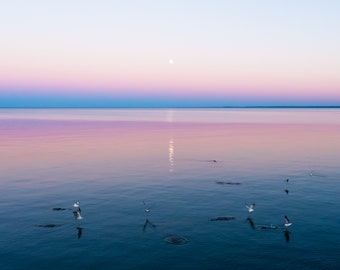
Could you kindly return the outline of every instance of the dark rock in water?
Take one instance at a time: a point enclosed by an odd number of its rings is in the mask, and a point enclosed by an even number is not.
[[[216,181],[216,184],[225,185],[241,185],[241,183],[239,182],[230,182],[220,181]]]
[[[259,225],[255,227],[261,230],[273,230],[279,228],[275,225],[271,225],[273,224],[269,225]]]
[[[57,207],[56,208],[52,208],[53,211],[61,211],[68,210],[70,209]]]
[[[50,228],[59,227],[62,225],[58,224],[44,224],[40,225],[37,225],[37,227],[46,228]]]
[[[233,185],[241,185],[241,183],[237,182],[227,182],[224,184]]]
[[[216,181],[216,184],[224,185],[225,183],[226,182],[220,181]]]
[[[169,243],[175,245],[183,245],[189,242],[188,241],[186,238],[185,238],[181,236],[177,235],[172,235],[165,237],[164,240]]]
[[[228,221],[235,220],[235,217],[216,217],[218,218],[213,218],[209,220],[211,221]]]
[[[203,162],[216,163],[220,161],[213,159],[211,160],[200,160]]]

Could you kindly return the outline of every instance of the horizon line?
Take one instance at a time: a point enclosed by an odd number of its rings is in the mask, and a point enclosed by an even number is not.
[[[298,108],[305,109],[312,108],[319,109],[325,109],[340,108],[340,105],[332,105],[328,106],[324,105],[264,105],[236,106],[230,106],[225,106],[171,106],[167,107],[157,106],[149,106],[143,107],[133,106],[135,107],[124,106],[118,107],[120,106],[64,106],[16,106],[0,107],[0,109],[248,109],[246,108],[253,109],[289,109],[293,108],[300,109]]]

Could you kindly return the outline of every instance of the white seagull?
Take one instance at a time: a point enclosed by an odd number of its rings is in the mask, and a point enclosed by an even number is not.
[[[284,217],[285,222],[284,225],[286,228],[292,225],[292,224],[288,218],[289,217],[285,216]]]
[[[250,206],[246,205],[245,206],[248,210],[248,212],[253,212],[255,207],[255,203],[252,203]]]
[[[78,201],[76,201],[73,205],[73,207],[79,207],[80,206],[80,202]]]
[[[143,203],[145,207],[144,211],[147,213],[151,212],[150,211],[150,208],[152,207],[147,207],[145,202],[143,200]]]

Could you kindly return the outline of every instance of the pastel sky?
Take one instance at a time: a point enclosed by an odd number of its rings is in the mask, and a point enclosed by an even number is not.
[[[340,105],[340,1],[334,0],[233,0],[210,1],[190,0],[115,0],[60,0],[56,1],[36,0],[11,0],[1,2],[0,15],[0,107],[186,107],[276,105]]]

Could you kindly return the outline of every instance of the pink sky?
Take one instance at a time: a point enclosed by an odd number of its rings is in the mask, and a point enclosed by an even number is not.
[[[106,0],[99,5],[89,3],[61,1],[56,4],[38,0],[29,4],[24,1],[19,5],[9,2],[4,4],[0,12],[0,22],[3,39],[0,45],[0,106],[8,106],[38,104],[48,97],[58,96],[60,106],[70,97],[79,97],[78,104],[84,96],[96,96],[98,100],[125,96],[123,101],[107,103],[114,107],[134,104],[138,107],[138,102],[129,103],[129,97],[136,96],[145,100],[162,97],[147,104],[154,106],[166,106],[166,98],[172,99],[171,105],[190,104],[184,100],[192,98],[192,105],[202,106],[204,98],[216,100],[205,105],[256,105],[281,104],[340,105],[340,38],[339,31],[340,5],[336,0],[326,3],[306,1],[277,3],[265,1],[247,1],[243,3],[219,1],[210,4],[193,1],[161,1],[156,4],[152,1],[114,3]]]

